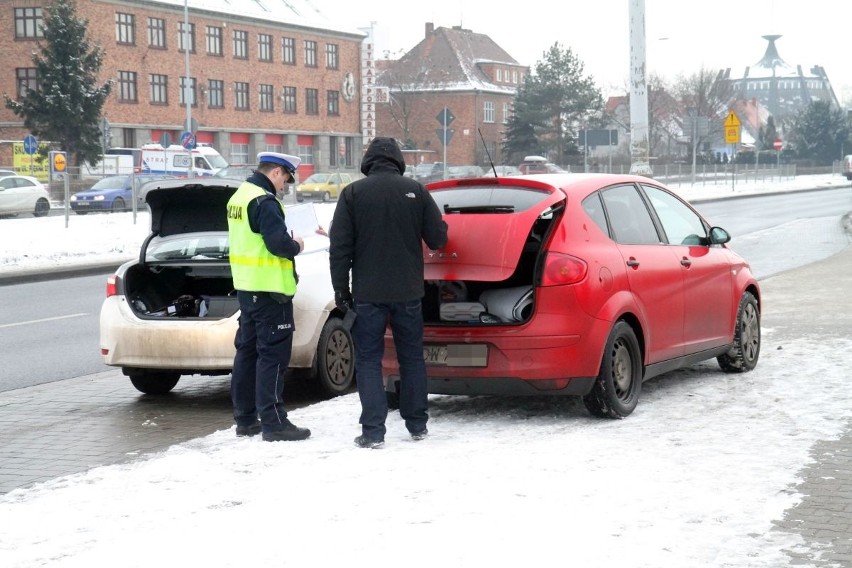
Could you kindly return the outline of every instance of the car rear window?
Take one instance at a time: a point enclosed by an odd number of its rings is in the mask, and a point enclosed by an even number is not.
[[[551,192],[546,190],[524,187],[502,186],[464,186],[432,190],[432,195],[442,212],[463,212],[467,209],[473,212],[487,212],[491,210],[495,212],[510,212],[508,211],[495,211],[501,208],[511,209],[512,213],[523,211],[547,199]]]

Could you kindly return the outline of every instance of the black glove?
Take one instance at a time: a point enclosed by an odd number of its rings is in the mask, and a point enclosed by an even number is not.
[[[335,303],[338,308],[345,312],[352,308],[353,308],[353,301],[352,296],[349,290],[335,290]]]

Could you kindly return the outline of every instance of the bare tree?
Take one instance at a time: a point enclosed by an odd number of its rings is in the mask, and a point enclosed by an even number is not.
[[[680,76],[674,83],[672,88],[675,96],[687,114],[683,117],[685,121],[689,118],[706,119],[706,131],[697,128],[685,129],[684,134],[692,140],[693,164],[698,148],[712,140],[720,138],[722,134],[724,119],[728,113],[730,104],[733,98],[732,83],[722,80],[720,71],[708,69],[703,66],[696,73],[686,76]]]

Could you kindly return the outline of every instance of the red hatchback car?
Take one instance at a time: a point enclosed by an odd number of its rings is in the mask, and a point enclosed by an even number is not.
[[[724,372],[746,372],[756,367],[760,349],[760,290],[747,262],[725,245],[731,237],[724,229],[711,226],[690,205],[660,183],[646,177],[597,174],[546,174],[521,177],[448,180],[428,186],[449,226],[449,243],[440,251],[425,250],[424,347],[430,394],[580,395],[592,415],[614,418],[628,417],[638,403],[643,381],[659,374],[715,357]],[[390,401],[398,391],[399,369],[391,335],[386,336],[383,366]]]

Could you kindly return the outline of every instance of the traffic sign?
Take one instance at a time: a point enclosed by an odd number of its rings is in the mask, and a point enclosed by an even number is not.
[[[55,172],[64,172],[66,167],[66,158],[64,152],[54,152],[53,161],[53,167]]]
[[[171,144],[171,136],[169,132],[162,132],[159,142],[162,147],[165,148],[169,147]]]
[[[436,117],[437,120],[442,126],[447,127],[453,122],[455,118],[452,112],[445,106],[442,110]]]
[[[27,135],[24,139],[24,149],[25,153],[30,155],[35,154],[38,150],[38,146],[37,139],[32,135]]]
[[[741,127],[741,123],[735,112],[731,111],[725,120],[724,125],[727,129],[728,127],[737,128]]]
[[[452,139],[454,131],[448,128],[440,128],[435,130],[436,135],[440,142],[444,145],[444,138],[446,135],[446,146],[450,143]]]
[[[181,145],[185,148],[191,150],[196,147],[196,138],[190,131],[184,131],[181,136]]]
[[[740,134],[741,122],[732,110],[724,121],[725,138],[725,142],[731,144],[736,144],[740,142]]]
[[[775,138],[773,142],[773,147],[776,151],[782,149],[783,143],[782,139],[778,138]]]

